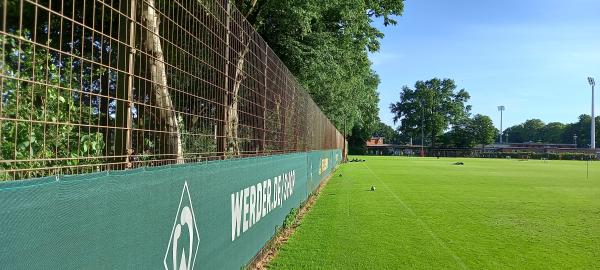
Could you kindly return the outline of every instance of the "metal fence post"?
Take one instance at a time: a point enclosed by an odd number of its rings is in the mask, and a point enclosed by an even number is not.
[[[132,143],[132,114],[134,105],[133,96],[133,87],[135,59],[136,50],[135,45],[135,33],[136,13],[137,5],[136,0],[130,0],[129,21],[129,48],[128,63],[128,67],[127,94],[127,101],[128,99],[127,113],[126,128],[127,128],[125,145],[126,149],[126,167],[131,169],[132,165],[132,156],[133,152]]]
[[[228,123],[228,108],[229,90],[229,86],[230,44],[230,40],[231,32],[230,34],[231,14],[231,5],[230,0],[226,0],[225,3],[226,3],[225,34],[224,71],[224,84],[222,93],[220,96],[220,103],[222,110],[218,110],[219,114],[216,121],[222,121],[219,125],[218,134],[217,153],[221,159],[225,159],[226,153],[227,144],[226,131]]]
[[[65,1],[5,0],[0,16],[0,53],[4,57],[6,73],[0,74],[0,92],[15,91],[0,104],[0,120],[3,130],[23,130],[24,124],[28,132],[11,132],[13,146],[5,156],[0,181],[65,174],[75,174],[179,163],[185,159],[192,161],[287,153],[336,148],[340,135],[275,53],[237,9],[234,0],[187,1],[177,0]],[[15,144],[21,140],[30,144],[22,149]],[[36,9],[33,14],[23,12],[25,6]],[[16,58],[15,52],[27,52]]]
[[[268,46],[265,41],[265,43],[264,72],[264,94],[262,98],[262,110],[263,114],[261,135],[261,151],[265,152],[266,146],[266,131],[267,127],[266,122],[267,114],[267,110],[266,106],[267,102],[267,87],[268,83],[267,79],[268,65]]]

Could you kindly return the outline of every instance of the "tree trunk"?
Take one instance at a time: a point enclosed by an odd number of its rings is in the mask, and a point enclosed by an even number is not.
[[[235,69],[234,83],[232,91],[230,95],[231,99],[227,108],[226,118],[227,127],[226,131],[227,145],[227,151],[228,155],[239,156],[240,152],[238,133],[239,121],[238,111],[239,103],[239,92],[242,82],[245,78],[243,70],[245,63],[245,58],[249,51],[249,46],[250,40],[248,37],[248,40],[245,44],[242,52],[239,56]]]
[[[217,130],[215,138],[217,142],[217,150],[218,154],[224,158],[226,158],[226,154],[227,146],[226,132],[228,124],[227,121],[228,117],[227,116],[229,85],[229,81],[230,35],[231,16],[232,0],[227,0],[226,20],[225,21],[225,29],[224,68],[224,76],[222,93],[219,97],[219,104],[221,104],[223,109],[219,109],[217,112],[217,119],[222,121],[217,124]]]
[[[164,55],[160,41],[159,30],[159,15],[155,10],[155,0],[147,0],[145,9],[142,14],[142,20],[146,28],[146,37],[144,45],[146,53],[148,53],[148,66],[150,70],[151,80],[153,84],[154,100],[156,106],[159,107],[159,117],[164,127],[167,134],[160,134],[161,146],[164,154],[168,154],[179,163],[183,163],[183,149],[180,129],[178,123],[178,119],[170,93],[168,91],[166,69],[164,61]]]
[[[111,140],[114,140],[114,151],[111,163],[115,163],[118,169],[124,169],[126,165],[127,147],[126,143],[127,129],[127,124],[126,122],[128,110],[127,109],[128,105],[126,101],[128,98],[127,80],[128,62],[128,55],[129,50],[127,45],[130,38],[129,28],[129,24],[121,22],[119,25],[118,39],[123,41],[116,46],[117,62],[117,69],[121,72],[117,72],[117,79],[115,93],[115,127],[113,135],[109,129],[107,138],[110,146]],[[120,4],[120,10],[127,14],[131,8],[136,8],[130,6],[128,1],[122,1]],[[109,113],[110,100],[107,100],[106,112]],[[110,122],[107,115],[107,123],[110,124]],[[109,92],[108,87],[107,88],[106,92]],[[107,152],[110,153],[110,148]],[[120,166],[125,166],[121,168]]]
[[[231,156],[237,156],[241,155],[238,135],[239,121],[239,117],[238,113],[239,109],[239,91],[243,81],[246,77],[244,73],[245,59],[250,50],[251,37],[245,34],[243,30],[240,30],[241,35],[240,39],[243,47],[242,51],[239,55],[235,67],[235,72],[233,85],[231,93],[227,96],[231,97],[227,102],[225,117],[226,128],[225,132],[227,151],[226,155]],[[235,2],[229,1],[227,8],[228,13],[227,26],[228,36],[226,42],[229,43],[229,33],[231,33],[230,27],[231,7]],[[248,13],[243,17],[247,17],[254,12],[257,1],[252,1]],[[228,84],[226,80],[226,87]],[[231,44],[227,44],[228,47]]]
[[[431,123],[430,138],[431,140],[430,145],[432,148],[435,147],[436,139],[435,126],[432,124]],[[432,121],[433,123],[433,120]]]

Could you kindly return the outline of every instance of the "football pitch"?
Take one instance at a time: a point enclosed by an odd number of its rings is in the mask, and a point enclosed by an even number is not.
[[[590,269],[600,269],[600,162],[589,163],[589,179],[587,179],[587,161],[559,161],[483,159],[452,159],[385,157],[359,157],[367,162],[345,164],[340,167],[324,189],[313,207],[268,267],[276,269]],[[464,166],[451,164],[464,161]],[[369,191],[372,185],[376,191]]]

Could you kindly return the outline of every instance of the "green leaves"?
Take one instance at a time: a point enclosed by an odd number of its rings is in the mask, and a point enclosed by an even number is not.
[[[80,139],[80,145],[81,149],[78,155],[85,156],[98,156],[102,154],[102,150],[105,148],[105,144],[102,133],[93,133],[91,134],[82,135]]]
[[[266,1],[259,12],[255,25],[261,35],[297,78],[302,86],[309,92],[317,104],[340,131],[350,133],[354,127],[364,128],[367,134],[371,133],[378,122],[378,95],[376,90],[380,80],[372,70],[367,51],[373,52],[379,50],[379,39],[383,38],[383,34],[371,25],[373,18],[383,17],[388,19],[386,24],[392,24],[391,16],[400,15],[403,10],[403,1],[395,0],[333,0],[329,1],[311,0],[280,0],[276,1]]]
[[[436,138],[451,125],[459,124],[463,120],[469,116],[470,107],[465,103],[471,98],[467,91],[463,89],[456,91],[456,86],[453,80],[449,79],[442,79],[435,78],[427,81],[416,81],[414,90],[404,85],[400,94],[400,101],[390,105],[391,112],[394,114],[394,122],[400,122],[400,131],[404,134],[415,138],[420,137],[421,127],[423,127],[424,133],[429,135],[431,144],[435,146]]]
[[[477,114],[470,120],[469,129],[473,137],[475,143],[485,145],[493,143],[496,135],[497,131],[493,124],[493,122],[490,117],[485,115]]]
[[[43,168],[92,163],[91,157],[101,156],[105,145],[103,134],[95,130],[77,128],[74,124],[97,120],[98,114],[92,114],[92,110],[81,108],[72,92],[64,88],[79,89],[81,83],[72,71],[72,59],[63,55],[60,59],[45,48],[39,46],[34,48],[27,30],[20,35],[24,41],[18,42],[18,39],[0,35],[5,46],[1,56],[3,60],[2,71],[5,77],[2,81],[2,115],[8,119],[0,120],[1,143],[0,148],[1,159],[13,161],[0,163],[0,168],[13,170],[22,169]],[[25,178],[42,176],[44,172],[33,171],[18,173],[14,178]],[[57,161],[49,159],[63,158]],[[29,162],[19,162],[25,159]]]
[[[399,133],[391,127],[384,123],[380,122],[379,122],[375,131],[372,135],[375,137],[383,137],[384,139],[384,143],[389,144],[401,144],[401,138]]]
[[[591,140],[590,132],[591,120],[591,116],[583,114],[585,115],[580,115],[578,121],[574,123],[562,124],[564,123],[554,122],[546,124],[541,119],[531,119],[527,120],[523,123],[507,128],[504,133],[507,135],[510,142],[515,142],[519,143],[524,142],[533,142],[554,143],[571,144],[576,143],[579,147],[584,148],[589,147]],[[596,128],[596,137],[600,139],[600,129]],[[596,126],[600,126],[600,117],[596,117]]]

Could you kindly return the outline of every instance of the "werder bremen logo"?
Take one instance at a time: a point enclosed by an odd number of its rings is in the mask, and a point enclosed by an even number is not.
[[[167,249],[164,260],[164,266],[166,270],[184,270],[193,269],[200,240],[196,224],[191,198],[189,192],[187,181],[185,181],[178,208]]]

